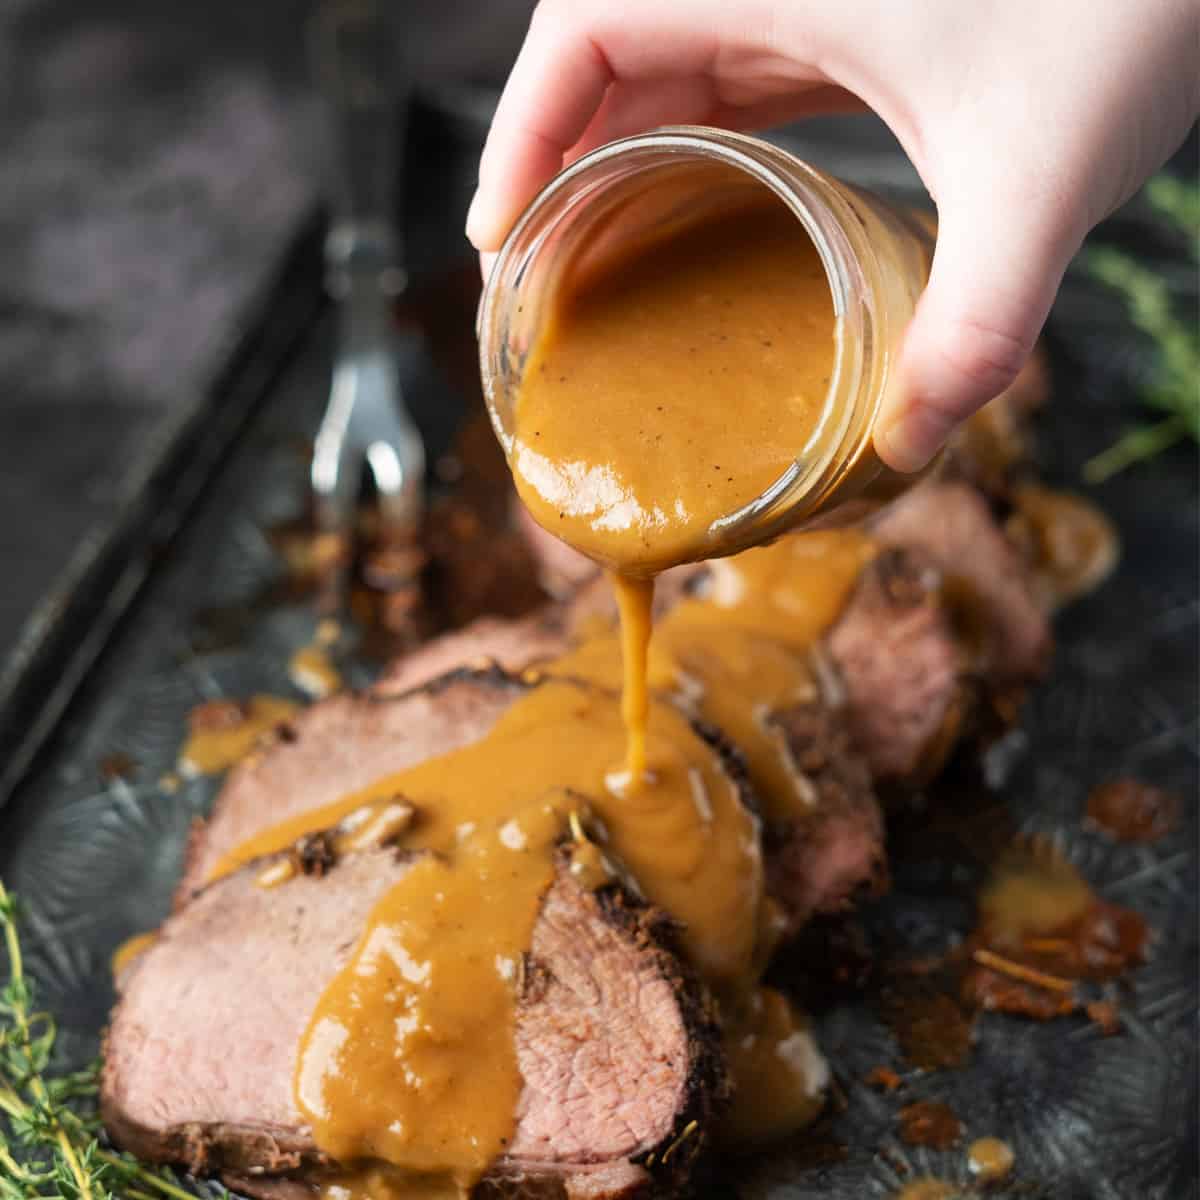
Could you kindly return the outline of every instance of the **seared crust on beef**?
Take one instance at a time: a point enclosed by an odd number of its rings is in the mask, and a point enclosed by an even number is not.
[[[871,773],[847,729],[845,714],[824,697],[771,714],[768,721],[782,739],[802,790],[811,793],[811,816],[766,828],[763,840],[769,893],[785,905],[791,931],[795,931],[815,914],[842,911],[861,896],[881,894],[888,882],[882,816],[873,791]]]
[[[386,668],[372,690],[380,696],[397,696],[465,667],[479,670],[494,667],[513,674],[561,654],[571,642],[567,626],[567,612],[561,605],[552,605],[522,618],[510,619],[490,617],[480,618],[459,630],[439,637],[398,658]]]
[[[295,1054],[319,994],[347,960],[374,902],[403,875],[407,860],[392,848],[349,854],[319,877],[298,876],[267,890],[254,882],[273,859],[260,860],[206,888],[167,923],[124,993],[106,1036],[100,1109],[114,1142],[148,1160],[178,1163],[201,1174],[221,1173],[243,1191],[284,1200],[310,1194],[308,1183],[293,1174],[329,1164],[313,1143],[291,1096]],[[714,1011],[703,988],[674,952],[671,922],[613,884],[594,894],[579,886],[563,858],[535,926],[526,983],[518,1002],[516,1051],[524,1083],[513,1141],[484,1190],[491,1193],[531,1190],[574,1197],[629,1195],[651,1182],[683,1180],[729,1091]]]

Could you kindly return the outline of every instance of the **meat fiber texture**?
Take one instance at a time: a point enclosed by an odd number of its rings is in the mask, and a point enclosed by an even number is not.
[[[324,989],[345,964],[374,903],[403,876],[412,860],[390,846],[350,854],[316,876],[301,875],[268,889],[255,882],[269,860],[253,863],[204,889],[170,919],[130,973],[107,1034],[101,1089],[101,1113],[114,1142],[145,1160],[180,1163],[196,1173],[218,1174],[249,1194],[287,1199],[310,1194],[302,1173],[327,1164],[294,1102],[292,1082],[302,1035]],[[536,922],[517,1006],[515,1050],[523,1083],[511,1143],[484,1191],[540,1191],[580,1198],[625,1195],[685,1176],[728,1092],[716,1026],[703,990],[673,951],[670,922],[614,885],[597,893],[582,888],[561,861]],[[665,1170],[661,1150],[679,1141]]]

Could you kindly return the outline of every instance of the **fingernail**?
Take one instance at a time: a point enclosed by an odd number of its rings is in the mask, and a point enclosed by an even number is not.
[[[485,214],[481,195],[481,191],[478,187],[473,196],[468,209],[465,226],[466,235],[469,241],[478,249],[482,248],[481,244],[486,230]]]
[[[925,409],[915,408],[875,430],[874,442],[877,453],[893,470],[906,474],[916,472],[925,467],[941,445],[947,431],[940,427],[943,423]]]

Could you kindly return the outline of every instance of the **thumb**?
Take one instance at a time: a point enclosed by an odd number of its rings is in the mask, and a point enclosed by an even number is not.
[[[1013,196],[1011,188],[975,189],[968,196],[949,198],[943,209],[929,283],[906,332],[875,432],[875,450],[895,470],[912,473],[926,465],[958,425],[1010,385],[1032,350],[1068,264],[1083,237],[1068,207],[1047,199],[1039,206]]]

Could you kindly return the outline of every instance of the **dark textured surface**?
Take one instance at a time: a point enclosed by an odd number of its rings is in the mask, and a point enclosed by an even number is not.
[[[0,524],[0,653],[81,532],[113,511],[122,481],[168,410],[201,400],[248,298],[312,193],[308,96],[296,72],[296,24],[253,6],[192,29],[173,7],[13,3],[0,15],[9,36],[0,55],[6,185],[0,192],[0,242],[10,257],[0,300],[0,488],[9,518]],[[970,1069],[911,1077],[908,1095],[949,1100],[973,1134],[999,1134],[1017,1148],[1019,1185],[997,1195],[1079,1200],[1185,1200],[1195,1194],[1197,898],[1198,576],[1197,464],[1193,448],[1180,448],[1096,491],[1126,540],[1119,575],[1062,618],[1055,674],[1029,705],[1021,735],[1009,741],[1004,799],[1018,828],[1049,833],[1102,893],[1145,912],[1158,933],[1150,963],[1133,974],[1125,1032],[1109,1040],[1074,1019],[1039,1027],[1000,1017],[984,1019]],[[29,965],[76,1061],[90,1056],[112,997],[106,959],[119,940],[163,918],[189,820],[209,805],[215,785],[201,779],[169,793],[157,781],[173,765],[188,708],[201,699],[263,691],[294,695],[285,673],[288,653],[311,637],[314,616],[302,607],[261,613],[243,644],[201,652],[200,610],[252,599],[280,570],[263,528],[299,509],[306,471],[295,441],[315,428],[327,389],[331,344],[322,325],[221,472],[55,733],[46,755],[0,815],[0,874],[27,902]],[[863,1074],[898,1055],[891,1035],[865,1004],[842,1003],[822,1018],[821,1035],[849,1100],[832,1133],[849,1150],[846,1162],[814,1167],[802,1142],[744,1162],[713,1193],[796,1198],[888,1196],[908,1169],[965,1179],[961,1152],[910,1151],[895,1140],[895,1113],[903,1101],[862,1087]],[[1057,402],[1040,425],[1047,477],[1078,488],[1080,464],[1133,420],[1132,385],[1144,363],[1115,303],[1074,271],[1054,315]],[[414,257],[429,268],[461,250],[458,229],[471,181],[470,153],[435,125],[416,131],[420,172],[406,193]],[[1178,790],[1186,800],[1183,828],[1150,847],[1115,846],[1079,827],[1088,789],[1121,770]],[[871,919],[900,939],[935,941],[965,921],[933,852],[897,862],[897,892]],[[848,144],[809,143],[816,161],[870,183],[904,187],[913,177],[867,135]],[[1164,269],[1195,294],[1177,249],[1140,222],[1138,206],[1107,231],[1162,254]],[[130,780],[102,780],[100,761],[121,751],[137,764]],[[265,59],[238,47],[273,44]],[[168,202],[184,179],[186,202]]]
[[[1001,1017],[984,1018],[968,1069],[908,1075],[905,1098],[878,1095],[861,1084],[871,1067],[898,1060],[896,1043],[868,1003],[841,1003],[824,1015],[819,1029],[849,1102],[831,1129],[849,1157],[834,1165],[814,1166],[804,1141],[739,1163],[732,1177],[744,1197],[885,1197],[910,1170],[966,1180],[962,1151],[913,1151],[896,1138],[896,1111],[913,1097],[947,1099],[974,1135],[1006,1137],[1018,1152],[1017,1184],[995,1195],[1080,1200],[1180,1200],[1195,1194],[1197,839],[1197,485],[1195,455],[1182,447],[1145,469],[1112,481],[1096,494],[1119,524],[1127,549],[1118,575],[1059,622],[1060,650],[1052,679],[1032,698],[1020,734],[990,761],[1009,760],[1002,794],[1017,829],[1046,832],[1103,894],[1145,912],[1157,932],[1152,958],[1129,982],[1124,1032],[1108,1040],[1075,1018],[1040,1027]],[[330,346],[324,330],[292,368],[237,453],[210,488],[199,516],[169,554],[136,612],[90,679],[42,764],[0,816],[0,874],[28,903],[30,968],[62,1025],[64,1046],[77,1059],[91,1054],[112,996],[106,958],[120,939],[163,918],[189,820],[210,804],[214,782],[195,780],[171,795],[157,781],[174,763],[187,709],[201,699],[269,691],[292,695],[285,668],[288,652],[310,637],[315,618],[301,606],[262,613],[241,646],[203,652],[195,615],[204,608],[251,598],[281,569],[262,530],[298,509],[305,467],[294,436],[312,430],[323,403]],[[1058,400],[1040,423],[1046,474],[1053,481],[1079,487],[1079,465],[1131,419],[1130,378],[1139,364],[1116,307],[1080,275],[1073,275],[1060,303],[1055,329]],[[1151,847],[1118,846],[1080,828],[1086,794],[1094,784],[1125,770],[1180,792],[1186,803],[1181,830]],[[897,892],[871,916],[893,938],[922,947],[969,921],[935,847],[919,844],[896,862]],[[98,764],[116,751],[137,763],[130,781],[104,782]],[[728,1194],[727,1174],[713,1185],[713,1194]]]

